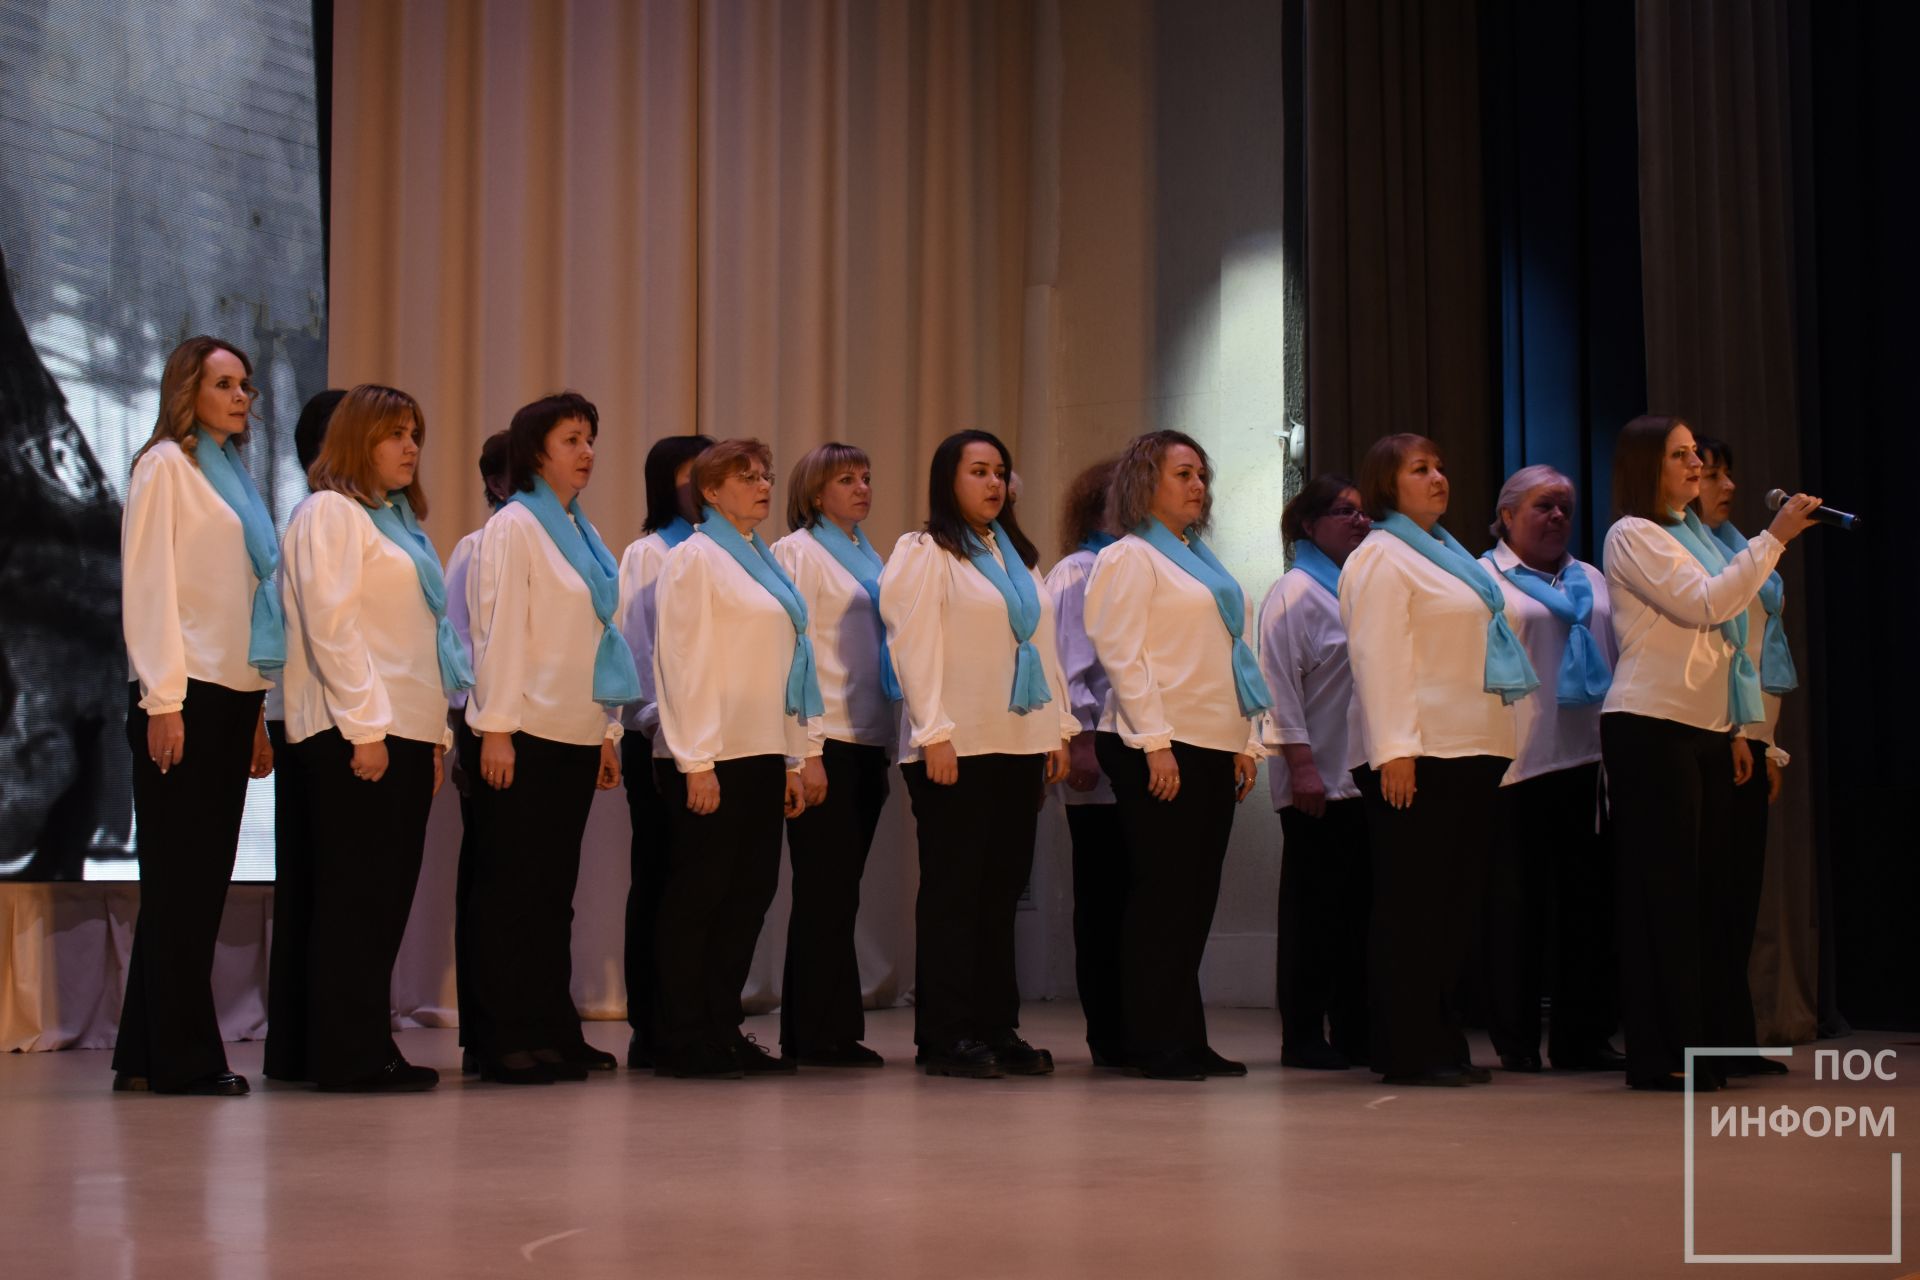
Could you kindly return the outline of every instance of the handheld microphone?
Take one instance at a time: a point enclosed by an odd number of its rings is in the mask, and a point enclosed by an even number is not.
[[[1813,522],[1845,530],[1859,530],[1865,522],[1863,517],[1823,505],[1812,512],[1810,518]],[[1792,495],[1776,487],[1767,493],[1764,500],[1768,510],[1778,511]]]

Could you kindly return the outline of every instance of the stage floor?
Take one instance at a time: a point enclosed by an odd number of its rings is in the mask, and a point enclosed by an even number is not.
[[[1626,1091],[1619,1076],[1495,1074],[1493,1086],[1454,1090],[1389,1089],[1370,1074],[1280,1071],[1277,1018],[1255,1009],[1211,1012],[1215,1047],[1252,1065],[1249,1078],[1196,1084],[1148,1082],[1090,1068],[1074,1004],[1028,1006],[1028,1038],[1056,1052],[1054,1077],[982,1082],[924,1078],[911,1068],[911,1011],[870,1014],[869,1041],[895,1063],[882,1071],[804,1071],[790,1078],[684,1083],[636,1073],[530,1090],[460,1080],[453,1032],[407,1031],[402,1050],[448,1077],[432,1095],[383,1097],[324,1096],[259,1080],[260,1045],[230,1045],[232,1065],[253,1078],[257,1093],[239,1101],[112,1094],[106,1051],[11,1055],[0,1060],[0,1247],[18,1277],[192,1277],[885,1276],[1548,1276],[1639,1277],[1698,1273],[1683,1265],[1683,1098]],[[1920,1117],[1920,1045],[1910,1036],[1863,1035],[1819,1047],[1900,1051],[1898,1082],[1815,1082],[1811,1049],[1795,1051],[1792,1076],[1697,1099],[1696,1242],[1700,1253],[1887,1253],[1890,1236],[1889,1156]],[[1897,1137],[1710,1137],[1711,1106],[1895,1108]],[[1920,1270],[1919,1192],[1905,1196],[1909,1265],[1720,1266],[1712,1274],[1895,1276]],[[623,1053],[624,1025],[589,1024],[594,1043]],[[757,1018],[748,1029],[775,1040],[773,1019]]]

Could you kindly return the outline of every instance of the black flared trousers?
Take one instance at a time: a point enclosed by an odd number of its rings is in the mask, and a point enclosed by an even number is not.
[[[1086,1022],[1088,1046],[1111,1062],[1125,1061],[1128,1043],[1123,991],[1124,924],[1131,872],[1129,855],[1123,839],[1119,805],[1112,803],[1064,805],[1072,844],[1073,928],[1077,990]]]
[[[307,956],[312,897],[312,832],[300,763],[286,741],[284,721],[267,720],[267,729],[274,751],[274,796],[275,880],[267,1004],[268,1024],[262,1067],[267,1077],[283,1081],[310,1081],[307,1056],[308,967]]]
[[[632,730],[622,739],[623,773],[630,820],[630,886],[626,904],[623,965],[627,999],[627,1018],[634,1041],[643,1049],[652,1044],[656,979],[655,966],[655,928],[667,876],[671,830],[670,814],[654,778],[653,738]]]
[[[1370,1035],[1367,996],[1368,938],[1372,869],[1364,801],[1355,798],[1327,801],[1323,817],[1313,818],[1290,805],[1280,811],[1283,839],[1278,890],[1276,988],[1284,1045],[1304,1051],[1325,1040],[1355,1064],[1368,1061]]]
[[[786,833],[792,871],[790,912],[781,1001],[781,1043],[794,1051],[824,1050],[864,1038],[863,998],[854,940],[862,874],[889,790],[886,748],[827,739],[823,745],[823,764],[829,784],[825,802],[786,822]]]
[[[130,683],[126,730],[130,750],[141,895],[113,1062],[114,1071],[148,1078],[156,1089],[175,1089],[228,1068],[210,985],[212,962],[234,862],[247,791],[254,739],[264,695],[189,679],[182,710],[185,738],[182,758],[163,775],[147,752],[148,714],[139,707],[139,683]]]

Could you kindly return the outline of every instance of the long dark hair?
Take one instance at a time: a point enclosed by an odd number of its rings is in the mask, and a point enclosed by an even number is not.
[[[1615,443],[1613,470],[1613,497],[1617,517],[1636,516],[1664,525],[1675,524],[1673,517],[1664,507],[1660,494],[1660,484],[1666,456],[1666,441],[1676,427],[1689,425],[1676,415],[1645,414],[1635,418],[1624,426]]]
[[[684,513],[680,509],[675,475],[681,466],[697,457],[715,442],[710,436],[696,434],[668,436],[655,443],[649,452],[644,466],[646,513],[642,526],[642,534],[655,532],[671,523]]]
[[[1310,541],[1307,530],[1309,524],[1327,514],[1345,491],[1358,491],[1354,482],[1343,474],[1328,472],[1309,480],[1281,512],[1280,528],[1283,544],[1289,547],[1303,540]]]
[[[931,461],[929,475],[929,517],[924,528],[937,544],[958,558],[967,558],[967,543],[972,531],[960,510],[954,494],[954,486],[963,453],[969,443],[983,443],[992,446],[999,454],[1008,474],[1008,500],[1003,507],[998,522],[1021,560],[1030,570],[1038,563],[1037,549],[1019,526],[1011,497],[1012,457],[1005,444],[989,432],[971,429],[954,433],[940,443]]]

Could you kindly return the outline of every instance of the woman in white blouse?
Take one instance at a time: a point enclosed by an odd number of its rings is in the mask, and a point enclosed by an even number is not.
[[[1797,673],[1784,626],[1785,585],[1777,571],[1771,574],[1748,607],[1746,652],[1760,683],[1761,720],[1740,727],[1734,749],[1737,754],[1745,743],[1751,762],[1737,767],[1730,829],[1735,876],[1717,887],[1739,920],[1754,919],[1743,937],[1729,940],[1734,952],[1751,952],[1764,887],[1769,807],[1778,797],[1790,756],[1778,746],[1778,723],[1783,695],[1798,687]],[[1749,543],[1731,519],[1735,463],[1733,447],[1721,440],[1696,435],[1695,445],[1702,464],[1700,493],[1695,505],[1703,525],[1729,557],[1743,551]],[[1724,1076],[1786,1074],[1789,1068],[1782,1059],[1756,1056],[1724,1059],[1718,1064]],[[1758,1044],[1758,1027],[1743,1022],[1741,1045]],[[1735,1001],[1735,1010],[1753,1005],[1745,967],[1739,977],[1748,988],[1746,1001]]]
[[[1042,582],[1054,610],[1058,654],[1077,731],[1070,744],[1070,770],[1055,790],[1064,804],[1072,846],[1073,908],[1076,984],[1087,1027],[1087,1038],[1093,1066],[1121,1068],[1128,1062],[1122,980],[1123,934],[1129,874],[1113,787],[1101,770],[1095,752],[1096,729],[1110,688],[1085,627],[1086,585],[1098,552],[1118,539],[1107,529],[1107,497],[1118,460],[1110,458],[1087,467],[1071,482],[1063,501],[1060,547],[1063,555]]]
[[[1261,663],[1275,702],[1267,722],[1271,800],[1280,816],[1283,836],[1277,910],[1276,994],[1282,1025],[1282,1066],[1339,1071],[1368,1060],[1367,935],[1371,872],[1365,812],[1347,762],[1352,678],[1338,600],[1340,569],[1371,527],[1357,490],[1347,477],[1330,473],[1310,480],[1281,513],[1281,534],[1295,565],[1274,584],[1260,608]]]
[[[247,1080],[228,1069],[208,978],[233,865],[249,777],[266,777],[273,760],[262,717],[263,695],[284,661],[284,633],[273,580],[278,558],[273,526],[237,448],[247,433],[255,393],[246,356],[230,343],[204,336],[189,339],[171,352],[161,376],[159,420],[134,462],[122,521],[123,621],[131,680],[128,720],[142,899],[114,1053],[115,1089],[230,1096],[248,1093]]]
[[[405,1062],[390,1034],[390,981],[420,871],[430,804],[443,779],[449,693],[472,686],[470,660],[446,616],[447,590],[437,555],[418,523],[428,505],[417,475],[425,418],[414,398],[390,387],[366,384],[352,388],[336,410],[308,479],[315,492],[295,509],[284,539],[282,596],[287,616],[288,657],[284,683],[289,751],[299,759],[314,847],[308,948],[307,1073],[322,1091],[415,1092],[438,1084],[437,1072]]]
[[[620,561],[619,627],[633,656],[641,687],[640,698],[622,708],[622,750],[630,824],[630,887],[626,905],[623,961],[629,1029],[628,1067],[649,1070],[656,1065],[653,1049],[656,922],[668,865],[672,813],[654,782],[653,761],[668,757],[665,740],[658,733],[659,710],[653,668],[657,581],[669,553],[692,534],[702,505],[690,482],[695,459],[715,441],[706,435],[664,437],[650,448],[644,470],[646,509],[641,536],[627,547]]]
[[[807,809],[787,822],[793,891],[781,997],[781,1040],[785,1053],[807,1066],[880,1067],[883,1058],[865,1045],[862,993],[854,937],[864,865],[889,791],[888,777],[897,731],[895,708],[899,695],[878,610],[878,583],[885,564],[859,527],[872,509],[871,463],[863,449],[831,442],[805,454],[794,471],[786,509],[790,533],[771,548],[806,602],[822,697],[822,754],[806,761],[803,777]]]
[[[1485,956],[1489,1032],[1504,1069],[1534,1073],[1542,1069],[1540,1015],[1548,922],[1553,926],[1553,981],[1549,1057],[1558,1070],[1620,1070],[1626,1061],[1608,1042],[1617,1024],[1612,862],[1609,839],[1597,829],[1600,807],[1600,708],[1610,682],[1615,650],[1607,583],[1599,570],[1567,553],[1577,503],[1572,481],[1550,466],[1532,465],[1515,472],[1500,489],[1491,531],[1499,542],[1482,558],[1499,574],[1511,625],[1543,683],[1515,705],[1517,754],[1503,786],[1504,832],[1491,846]]]
[[[928,1074],[980,1078],[1051,1072],[1052,1056],[1017,1035],[1019,994],[1014,965],[1014,918],[1029,878],[1043,788],[1066,775],[1069,740],[1078,732],[1058,664],[1051,605],[1031,575],[1038,556],[1009,509],[1010,452],[990,433],[970,429],[950,436],[937,448],[930,466],[927,529],[901,537],[882,576],[880,607],[904,701],[899,756],[917,824],[921,876],[917,904],[916,1043]]]
[[[1486,1083],[1491,1073],[1470,1063],[1457,999],[1464,961],[1479,927],[1497,789],[1517,749],[1511,704],[1539,682],[1506,621],[1504,597],[1493,574],[1439,525],[1451,495],[1438,448],[1422,436],[1401,433],[1376,442],[1363,458],[1358,489],[1374,527],[1343,565],[1338,585],[1355,691],[1349,722],[1349,756],[1367,811],[1374,874],[1370,937],[1371,1065],[1392,1084],[1410,1086]]]
[[[654,1053],[658,1074],[735,1079],[743,1074],[792,1071],[796,1065],[741,1033],[741,997],[764,918],[777,889],[782,822],[805,811],[801,772],[805,761],[820,754],[822,704],[808,607],[754,529],[769,515],[774,481],[769,448],[757,440],[723,440],[699,454],[690,478],[703,503],[701,524],[668,556],[658,581],[654,662],[661,737],[671,755],[654,763],[655,781],[672,817],[669,861],[656,924],[656,999]]]
[[[1726,901],[1725,887],[1739,879],[1731,831],[1733,789],[1753,767],[1747,745],[1735,733],[1764,719],[1759,679],[1746,650],[1745,625],[1754,596],[1765,586],[1788,541],[1806,529],[1819,498],[1794,495],[1745,549],[1730,555],[1688,508],[1700,493],[1701,464],[1689,425],[1674,416],[1645,415],[1625,425],[1615,447],[1614,502],[1620,517],[1606,536],[1604,559],[1619,655],[1601,719],[1603,758],[1616,838],[1628,1083],[1639,1089],[1684,1090],[1685,1047],[1750,1043],[1753,1023],[1746,978],[1752,923]],[[1726,1074],[1711,1062],[1694,1076],[1696,1089],[1715,1090]]]
[[[1213,918],[1235,807],[1255,785],[1261,727],[1272,699],[1248,639],[1254,625],[1251,601],[1202,540],[1211,518],[1211,466],[1199,442],[1178,431],[1161,430],[1137,436],[1123,452],[1111,482],[1108,515],[1121,540],[1100,552],[1086,588],[1086,627],[1109,683],[1095,748],[1120,807],[1130,880],[1123,932],[1123,987],[1130,1066],[1150,1078],[1192,1080],[1247,1072],[1209,1047],[1198,976]]]
[[[481,740],[474,812],[478,832],[468,890],[469,1046],[484,1077],[512,1084],[544,1084],[617,1068],[617,1059],[586,1044],[570,993],[572,904],[583,836],[594,791],[620,785],[618,708],[640,695],[632,658],[616,628],[618,567],[578,503],[594,469],[598,414],[591,402],[571,392],[549,396],[519,409],[508,429],[507,474],[512,497],[486,524],[467,584],[475,682],[466,707],[466,724]]]
[[[475,802],[479,780],[481,739],[466,726],[467,689],[450,692],[448,720],[453,742],[449,772],[457,788],[462,825],[454,892],[454,948],[459,1044],[468,1046],[469,1019],[464,1012],[470,1004],[468,985],[473,966],[465,953],[469,931],[467,917],[478,830]],[[473,647],[467,590],[469,576],[484,533],[484,525],[459,539],[446,562],[447,617],[471,666]],[[477,461],[483,497],[489,512],[497,512],[512,494],[507,484],[507,431],[492,433],[483,443]],[[462,1069],[467,1074],[478,1070],[478,1062],[469,1047],[463,1054]]]

